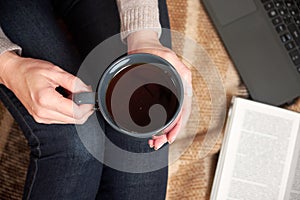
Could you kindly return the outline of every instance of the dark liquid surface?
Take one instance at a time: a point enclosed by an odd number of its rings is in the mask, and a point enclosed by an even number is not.
[[[114,76],[108,86],[106,94],[106,105],[111,118],[115,121],[116,125],[128,131],[139,133],[151,132],[160,128],[169,122],[174,116],[179,108],[178,89],[170,77],[170,73],[166,72],[155,65],[149,64],[138,64],[127,67]]]

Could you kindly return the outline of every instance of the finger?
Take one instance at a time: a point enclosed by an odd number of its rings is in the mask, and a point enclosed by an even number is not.
[[[64,97],[55,90],[52,88],[47,89],[49,90],[45,90],[40,94],[40,98],[38,99],[38,103],[41,107],[61,113],[61,114],[69,117],[74,118],[79,120],[80,119],[87,113],[91,110],[93,109],[93,105],[86,104],[82,105],[79,106],[69,99]]]
[[[182,110],[182,122],[181,122],[183,127],[187,125],[189,119],[192,111],[192,99],[193,93],[191,94],[185,94],[184,97],[183,105]]]
[[[152,139],[148,140],[148,144],[150,148],[153,148],[154,146],[154,141],[155,140]]]
[[[37,113],[33,113],[33,116],[36,122],[46,124],[74,124],[76,121],[77,120],[73,118],[62,114],[58,112],[51,110],[44,110]]]
[[[187,83],[185,80],[183,81],[184,93],[185,97],[192,97],[193,95],[193,89],[192,84]]]
[[[167,141],[167,137],[165,133],[164,135],[162,135],[158,137],[157,136],[154,140],[154,149],[157,150],[161,148]]]
[[[154,140],[156,139],[160,139],[166,136],[165,135],[165,134],[161,134],[163,135],[156,135],[152,136],[153,141]]]
[[[181,129],[182,125],[182,114],[180,118],[178,121],[171,131],[166,134],[167,140],[169,144],[172,144],[175,140]]]
[[[76,105],[78,109],[74,111],[74,117],[75,119],[79,119],[79,121],[81,117],[81,119],[83,118],[89,113],[92,111],[93,113],[95,109],[94,110],[94,105],[90,104],[83,104],[78,106],[75,104]]]
[[[86,92],[91,91],[91,88],[82,81],[82,80],[75,76],[65,71],[58,67],[55,67],[55,70],[52,72],[55,73],[51,76],[56,82],[58,84],[64,88],[72,92],[73,93]]]
[[[184,103],[180,117],[178,121],[174,127],[166,134],[168,139],[168,141],[171,145],[174,142],[178,134],[180,134],[180,130],[181,132],[187,124],[190,116],[191,110],[191,97],[186,97],[184,101]]]
[[[182,115],[183,116],[182,123],[185,126],[187,124],[191,114],[192,106],[192,94],[191,96],[187,95],[186,94],[184,100],[183,104]]]
[[[192,74],[189,68],[179,59],[175,53],[171,53],[171,54],[164,59],[166,59],[174,66],[180,75],[183,79],[184,80],[190,85],[192,81]]]
[[[75,123],[78,124],[84,124],[88,119],[94,112],[94,110],[91,110],[87,113],[86,113],[84,117],[80,120],[76,120]]]
[[[163,54],[164,59],[168,60],[179,72],[186,72],[190,71],[188,67],[183,63],[181,61],[175,53],[170,50],[170,52],[165,53],[165,55]],[[187,81],[189,80],[189,76],[187,76]]]
[[[50,124],[82,124],[86,122],[88,118],[92,115],[94,111],[92,110],[85,114],[81,119],[77,119],[70,117],[64,115],[58,112],[50,110],[48,110],[45,115],[39,114],[41,115],[34,115],[34,119],[39,123]]]

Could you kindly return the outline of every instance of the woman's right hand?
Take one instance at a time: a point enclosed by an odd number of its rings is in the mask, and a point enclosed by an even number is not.
[[[60,68],[52,64],[52,63],[41,60],[21,57],[13,52],[6,52],[0,55],[0,82],[12,91],[22,103],[28,111],[38,123],[53,124],[53,123],[60,124],[83,124],[93,112],[93,105],[77,105],[70,99],[66,98],[55,90],[59,85],[72,93],[86,92],[91,91],[91,88],[85,84],[78,78],[64,71]]]

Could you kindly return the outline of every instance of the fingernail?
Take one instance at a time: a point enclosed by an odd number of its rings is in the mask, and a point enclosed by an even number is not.
[[[155,146],[153,145],[149,145],[150,148],[153,148]]]
[[[159,150],[164,144],[159,145],[158,147],[154,147],[155,150]]]
[[[170,140],[168,140],[168,143],[171,144],[175,141],[175,138],[174,138]]]
[[[186,92],[185,92],[188,97],[192,97],[193,95],[193,90],[191,86],[188,86],[185,88]]]
[[[90,86],[86,86],[84,85],[82,89],[82,90],[87,91],[91,91],[92,89],[92,87]]]

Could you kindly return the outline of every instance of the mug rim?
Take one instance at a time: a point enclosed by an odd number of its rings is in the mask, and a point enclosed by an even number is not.
[[[137,54],[132,54],[124,56],[118,59],[109,65],[101,77],[98,86],[97,90],[98,100],[98,106],[101,113],[104,118],[109,125],[113,128],[119,132],[135,137],[142,138],[148,138],[154,135],[159,135],[164,134],[164,130],[167,128],[175,125],[174,122],[176,122],[182,109],[184,97],[184,89],[182,81],[180,76],[172,64],[171,64],[166,60],[156,55],[147,53],[135,53]],[[107,109],[106,102],[106,93],[110,82],[114,77],[119,72],[134,64],[141,64],[139,63],[151,64],[160,64],[168,67],[168,71],[172,73],[176,79],[178,86],[179,84],[180,89],[178,93],[179,99],[177,95],[179,105],[175,113],[171,119],[165,124],[161,127],[157,129],[149,131],[150,132],[140,133],[136,132],[127,130],[116,124]],[[144,62],[145,59],[152,60],[152,62]],[[129,62],[133,60],[135,62]],[[140,62],[136,62],[137,59]],[[160,68],[158,65],[154,65],[156,66]]]

